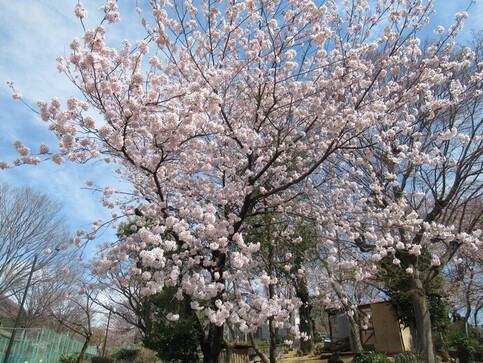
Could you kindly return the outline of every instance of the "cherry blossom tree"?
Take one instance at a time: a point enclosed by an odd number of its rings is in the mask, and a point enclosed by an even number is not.
[[[414,67],[403,69],[399,66],[387,75],[386,82],[389,88],[397,80],[408,77],[407,82],[426,77],[438,77],[433,68],[445,69],[445,76],[441,83],[428,88],[424,87],[413,93],[409,92],[407,102],[401,110],[402,119],[380,122],[371,133],[366,133],[366,143],[372,146],[354,155],[354,159],[346,158],[344,162],[347,166],[345,170],[364,192],[358,203],[361,213],[353,219],[354,227],[350,231],[352,240],[363,250],[372,252],[373,262],[389,258],[409,280],[407,291],[410,295],[416,325],[418,346],[425,356],[425,361],[434,362],[434,351],[431,333],[431,324],[426,291],[430,283],[451,260],[460,247],[476,251],[481,247],[481,230],[476,227],[483,213],[481,206],[482,141],[481,96],[481,47],[450,50],[455,44],[449,44],[439,58],[433,56],[442,44],[427,46],[413,61]],[[422,102],[422,97],[432,99],[431,103]]]
[[[425,241],[449,233],[454,241],[448,254],[434,255],[445,263],[460,242],[473,243],[477,237],[470,234],[455,234],[437,219],[450,201],[472,176],[479,137],[445,123],[431,122],[444,114],[459,126],[460,119],[448,117],[467,93],[455,72],[472,59],[472,51],[464,51],[457,60],[446,56],[444,50],[468,14],[460,13],[450,30],[436,29],[442,36],[423,53],[417,36],[431,12],[431,1],[320,1],[188,1],[171,3],[164,0],[152,0],[149,13],[138,9],[147,36],[116,49],[109,44],[108,23],[121,21],[116,1],[108,1],[100,10],[105,14],[102,23],[71,42],[71,55],[59,58],[59,67],[83,93],[85,100],[70,98],[65,109],[56,97],[50,103],[39,101],[40,114],[59,139],[59,149],[42,145],[37,155],[18,141],[15,146],[21,156],[14,164],[36,164],[43,160],[84,162],[97,158],[116,164],[116,171],[134,190],[130,199],[110,187],[105,187],[103,203],[109,208],[119,207],[123,216],[135,222],[132,233],[101,256],[93,268],[101,275],[113,270],[133,252],[139,253],[141,263],[130,268],[131,273],[143,276],[145,296],[158,293],[166,286],[177,287],[177,297],[204,315],[208,323],[203,346],[204,362],[217,362],[226,320],[250,333],[273,317],[279,327],[288,327],[288,313],[298,305],[296,297],[262,296],[254,280],[269,288],[275,281],[259,262],[260,242],[244,240],[255,219],[266,213],[303,216],[323,223],[323,215],[314,202],[327,192],[325,180],[338,164],[359,163],[354,152],[367,153],[359,162],[377,165],[368,175],[367,208],[358,220],[366,244],[373,240],[381,251],[389,237],[371,230],[370,225],[382,220],[390,230],[401,224],[413,237],[403,247],[411,251]],[[426,190],[414,187],[412,195],[424,192],[429,202],[407,214],[409,199],[399,196],[405,188],[395,185],[408,163],[419,167]],[[423,168],[435,164],[442,166],[436,170],[459,170],[457,182],[448,175],[444,181]],[[431,125],[437,138],[430,144],[419,142],[416,132],[423,133]],[[387,209],[381,196],[388,182],[394,193]],[[431,150],[453,144],[446,161]],[[411,268],[416,290],[420,288],[419,271],[414,261]],[[83,21],[89,14],[79,2],[74,13]],[[451,80],[448,92],[435,93],[435,89]],[[79,236],[91,240],[96,235],[79,231]],[[477,74],[470,76],[469,83],[477,84]],[[269,307],[270,315],[260,314],[263,307]],[[424,343],[431,335],[420,332]],[[404,142],[395,143],[400,135],[407,137]],[[367,172],[359,167],[347,173]],[[473,159],[459,166],[471,154]],[[355,232],[347,238],[357,241]],[[384,181],[376,171],[383,170]],[[5,161],[0,168],[10,167]]]

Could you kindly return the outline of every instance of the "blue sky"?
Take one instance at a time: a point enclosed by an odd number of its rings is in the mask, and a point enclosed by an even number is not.
[[[53,96],[57,96],[62,100],[79,93],[63,74],[59,74],[56,67],[56,57],[63,55],[69,50],[69,43],[74,37],[82,35],[82,26],[72,12],[77,0],[0,0],[0,160],[11,162],[17,155],[12,146],[14,141],[21,140],[34,151],[43,142],[54,145],[56,141],[39,117],[18,101],[12,99],[10,90],[6,85],[6,81],[13,81],[19,93],[23,94],[26,102],[32,105],[39,99],[49,100]],[[46,193],[64,204],[65,216],[72,231],[81,228],[88,229],[91,222],[99,218],[109,219],[110,213],[98,203],[100,196],[85,188],[85,180],[91,180],[101,187],[109,186],[121,187],[115,176],[110,171],[115,167],[99,163],[92,165],[78,165],[67,163],[59,166],[49,162],[34,166],[26,166],[0,171],[0,181],[6,182],[14,186],[28,185]],[[122,10],[127,9],[130,14],[121,13],[123,22],[110,27],[113,42],[121,43],[122,39],[127,38],[131,40],[141,39],[143,35],[141,28],[133,23],[138,21],[138,17],[134,10],[144,0],[118,0]],[[452,23],[455,13],[466,9],[468,1],[436,0],[436,13],[427,29],[433,29],[438,25],[447,26]],[[471,17],[465,21],[466,26],[460,39],[470,38],[470,30],[480,31],[483,23],[483,0],[478,0],[473,6],[470,12]],[[85,25],[89,28],[98,24],[101,15],[96,9],[103,4],[103,1],[88,0],[83,2],[90,13]],[[111,231],[100,237],[97,242],[102,243],[113,239],[115,234]]]

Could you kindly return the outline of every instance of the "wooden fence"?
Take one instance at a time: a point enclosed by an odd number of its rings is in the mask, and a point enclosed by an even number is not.
[[[246,354],[244,354],[232,353],[231,358],[229,362],[226,361],[227,355],[226,351],[222,351],[219,355],[219,362],[222,363],[248,363],[249,361],[249,356]]]

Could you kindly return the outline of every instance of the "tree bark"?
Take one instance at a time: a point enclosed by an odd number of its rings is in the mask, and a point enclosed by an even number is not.
[[[217,326],[211,322],[209,325],[208,337],[204,341],[201,346],[203,354],[203,363],[219,363],[219,355],[221,351],[223,339],[223,326]]]
[[[237,341],[235,340],[231,340],[231,342],[228,338],[224,337],[224,339],[223,339],[226,350],[225,359],[224,358],[224,363],[230,363],[231,359],[232,355],[233,357],[234,346],[235,348]]]
[[[84,343],[78,358],[77,361],[77,363],[81,363],[84,359],[85,354],[87,350],[90,340],[92,336],[92,332],[91,334],[86,334]]]
[[[276,329],[274,326],[273,317],[269,317],[269,324],[270,344],[269,357],[270,363],[276,363]]]
[[[435,354],[432,336],[432,328],[428,301],[425,292],[423,284],[416,272],[411,280],[412,300],[412,304],[414,311],[417,338],[415,340],[418,351],[422,354],[423,359],[425,363],[435,363]]]

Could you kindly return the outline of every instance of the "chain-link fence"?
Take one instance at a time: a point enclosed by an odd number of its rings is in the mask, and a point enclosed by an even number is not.
[[[83,343],[64,334],[60,334],[48,329],[42,328],[35,328],[31,329],[17,329],[13,346],[7,363],[53,363],[58,361],[61,355],[70,355],[78,353],[82,350]],[[3,362],[13,328],[0,328],[0,362]],[[89,347],[86,354],[90,357],[97,354],[97,349],[94,347]]]

